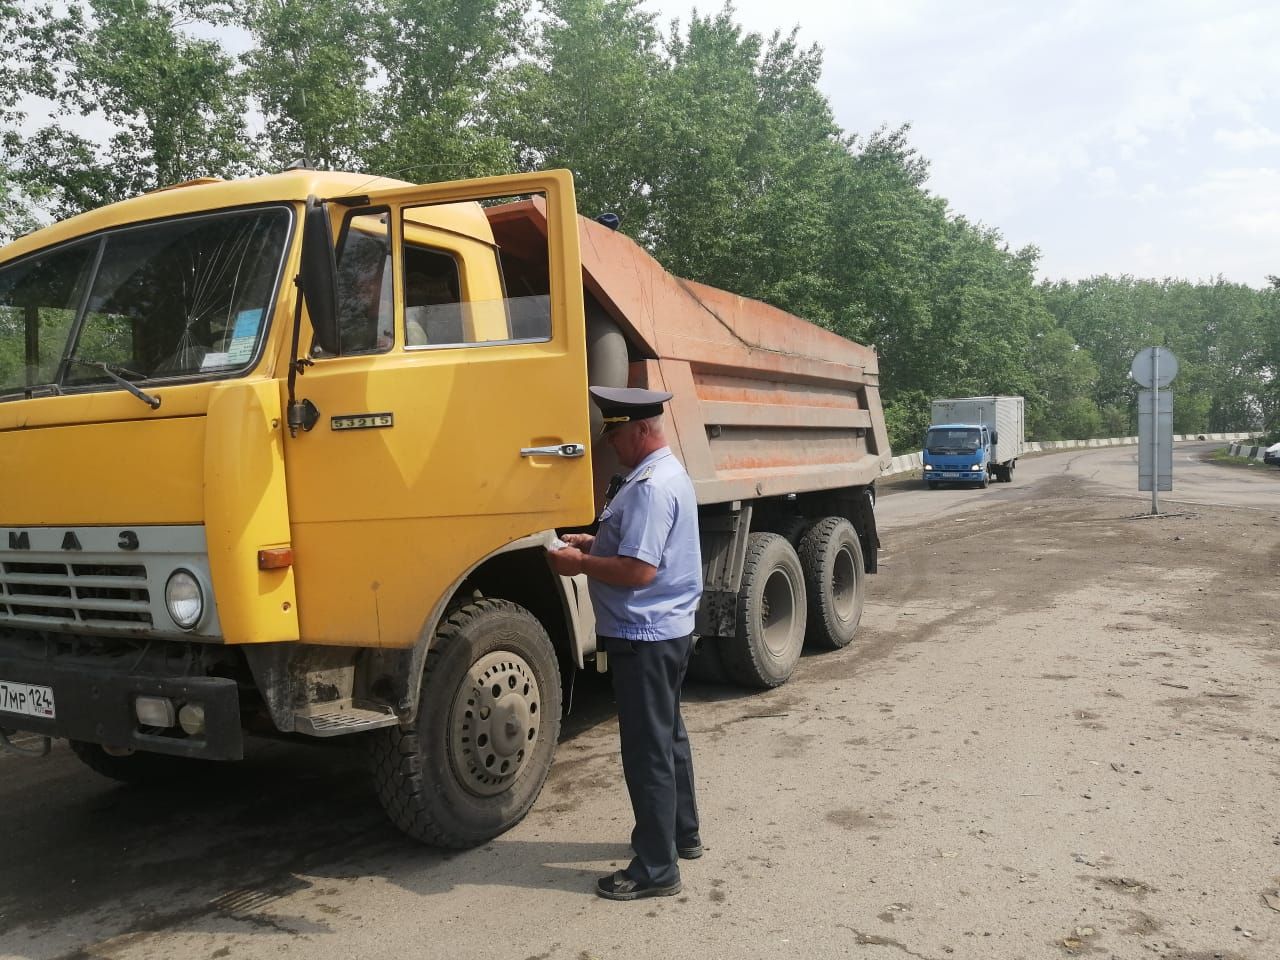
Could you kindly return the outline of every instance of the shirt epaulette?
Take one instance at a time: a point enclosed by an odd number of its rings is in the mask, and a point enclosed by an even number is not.
[[[634,478],[636,483],[647,480],[653,475],[655,468],[653,464],[649,464],[638,476]]]

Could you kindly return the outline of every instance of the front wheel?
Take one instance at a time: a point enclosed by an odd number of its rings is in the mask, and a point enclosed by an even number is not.
[[[517,824],[533,805],[549,772],[559,734],[561,703],[559,668],[553,647],[542,625],[524,608],[507,600],[485,599],[459,608],[440,626],[427,659],[417,719],[412,726],[382,729],[371,736],[373,773],[378,796],[392,821],[406,834],[431,845],[462,849],[482,844]]]

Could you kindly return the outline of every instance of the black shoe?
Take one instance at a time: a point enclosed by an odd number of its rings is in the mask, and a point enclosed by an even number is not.
[[[700,842],[695,842],[688,845],[677,846],[677,852],[680,859],[692,860],[700,858],[704,854],[704,849]]]
[[[679,879],[669,885],[642,885],[629,877],[621,870],[597,880],[596,894],[604,899],[624,901],[644,898],[675,895],[681,891],[682,885]]]

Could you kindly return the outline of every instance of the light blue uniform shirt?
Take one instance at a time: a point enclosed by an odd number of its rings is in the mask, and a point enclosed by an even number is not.
[[[589,577],[589,590],[597,620],[597,634],[630,640],[657,641],[679,638],[691,634],[703,586],[696,500],[691,479],[667,446],[651,453],[633,470],[602,514],[591,552],[592,556],[630,556],[657,567],[657,575],[649,585],[637,588],[616,587]]]

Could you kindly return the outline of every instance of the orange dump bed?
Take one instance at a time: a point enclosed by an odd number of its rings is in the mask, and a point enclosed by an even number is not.
[[[667,421],[669,439],[694,481],[700,504],[863,485],[876,479],[890,453],[879,395],[876,352],[766,304],[673,276],[634,241],[586,218],[579,217],[585,292],[619,325],[631,346],[630,385],[672,391]],[[489,210],[498,244],[522,246],[522,234],[546,228],[538,206],[530,202]]]

